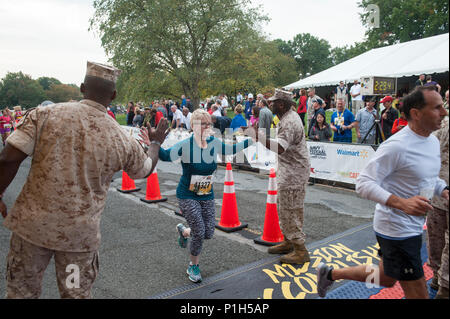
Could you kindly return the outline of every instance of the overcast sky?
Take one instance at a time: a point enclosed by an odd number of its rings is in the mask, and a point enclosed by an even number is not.
[[[88,31],[89,21],[94,11],[92,6],[93,0],[0,0],[0,79],[4,77],[7,72],[22,72],[30,75],[35,79],[42,76],[54,77],[65,83],[74,83],[78,85],[82,82],[85,73],[87,60],[106,63],[107,59],[98,37]],[[255,6],[262,5],[264,12],[272,19],[263,29],[272,39],[279,38],[290,41],[297,33],[310,33],[315,36],[328,40],[333,47],[347,45],[364,39],[364,30],[358,14],[360,10],[357,6],[358,0],[312,0],[307,1],[299,0],[252,0]]]

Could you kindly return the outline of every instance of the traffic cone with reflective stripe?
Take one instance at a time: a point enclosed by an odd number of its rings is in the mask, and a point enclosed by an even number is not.
[[[156,167],[154,170],[147,179],[146,193],[146,197],[145,198],[141,198],[140,200],[147,203],[155,203],[160,202],[167,201],[167,198],[163,198],[161,195],[160,191],[159,182],[157,174]]]
[[[243,224],[239,221],[237,204],[233,177],[231,163],[227,163],[226,169],[223,198],[221,213],[221,218],[219,224],[215,227],[226,232],[232,232],[240,230],[248,226],[248,224]]]
[[[273,246],[279,244],[284,241],[284,237],[281,231],[279,224],[279,219],[277,211],[277,193],[276,174],[273,168],[270,170],[269,181],[268,194],[267,198],[265,218],[263,232],[262,236],[253,240],[255,243],[267,246]]]
[[[124,170],[122,173],[122,185],[120,189],[118,188],[116,189],[120,192],[125,193],[129,193],[138,191],[141,189],[136,187],[133,178],[132,180]]]

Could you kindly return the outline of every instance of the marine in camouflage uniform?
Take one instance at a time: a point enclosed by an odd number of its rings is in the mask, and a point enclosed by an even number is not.
[[[435,274],[431,285],[433,289],[439,289],[438,296],[448,296],[449,265],[448,261],[449,245],[449,223],[448,208],[449,202],[443,198],[435,196],[432,200],[432,204],[434,208],[433,212],[429,213],[427,217],[427,233],[428,237],[427,246],[429,257],[429,264]],[[441,155],[441,168],[439,177],[449,184],[449,120],[448,115],[443,121],[440,129],[433,134],[440,140]]]
[[[274,102],[273,108],[275,112],[278,107],[274,103],[278,101],[283,101],[285,104],[285,108],[277,127],[277,135],[276,142],[281,146],[284,151],[278,155],[277,185],[278,195],[277,199],[278,203],[278,210],[281,230],[285,238],[284,242],[267,250],[270,254],[287,253],[279,259],[283,263],[293,263],[300,264],[309,261],[309,255],[305,245],[305,233],[303,232],[304,210],[304,203],[306,187],[310,171],[310,162],[303,125],[301,120],[296,113],[290,108],[288,104],[292,104],[292,93],[280,90],[276,90],[275,95],[268,100]]]
[[[105,106],[88,98],[79,102],[54,104],[50,106],[36,108],[28,112],[6,142],[10,152],[22,152],[25,156],[32,156],[32,162],[27,181],[4,222],[4,226],[12,231],[9,253],[7,259],[7,298],[39,298],[41,291],[41,283],[44,272],[54,255],[58,286],[61,298],[90,298],[92,286],[99,270],[100,221],[110,183],[115,172],[124,170],[133,178],[144,178],[150,174],[158,157],[159,146],[150,149],[150,158],[141,145],[132,137],[112,118],[108,114]],[[88,62],[88,70],[82,92],[86,95],[96,94],[97,85],[108,83],[113,90],[117,69]],[[10,181],[6,183],[0,179],[0,192],[4,191]],[[0,162],[0,169],[7,164]]]

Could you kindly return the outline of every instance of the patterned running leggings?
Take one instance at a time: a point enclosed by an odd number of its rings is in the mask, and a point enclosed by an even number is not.
[[[201,201],[189,199],[178,199],[180,209],[186,220],[191,231],[190,252],[192,256],[198,256],[201,252],[204,239],[210,239],[213,237],[215,226],[215,204],[214,200]]]

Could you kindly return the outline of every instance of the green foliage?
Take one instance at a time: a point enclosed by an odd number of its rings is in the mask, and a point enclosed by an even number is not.
[[[254,9],[250,8],[250,0],[170,0],[158,1],[136,0],[96,0],[94,3],[95,13],[91,21],[91,29],[95,29],[100,33],[103,46],[116,66],[127,72],[132,72],[141,69],[152,70],[153,76],[164,73],[165,77],[169,75],[178,82],[185,95],[191,96],[196,106],[200,98],[199,82],[203,80],[214,61],[224,56],[229,56],[243,44],[257,35],[257,22],[264,18]]]
[[[19,105],[25,108],[35,107],[45,100],[46,96],[44,90],[37,81],[32,79],[29,75],[25,75],[21,72],[16,73],[9,73],[0,81],[0,105],[9,107]]]
[[[289,41],[278,39],[270,41],[261,37],[260,22],[265,22],[268,18],[259,14],[260,10],[251,8],[249,0],[94,0],[95,13],[91,21],[91,29],[100,34],[103,46],[111,58],[112,63],[124,71],[118,81],[118,101],[125,103],[130,100],[146,102],[163,97],[178,99],[182,93],[191,97],[196,106],[200,98],[221,93],[233,96],[239,91],[254,92],[272,91],[274,87],[279,87],[303,77],[317,73],[377,47],[448,32],[448,2],[440,0],[360,0],[359,7],[364,11],[373,2],[381,8],[380,28],[372,28],[368,20],[368,12],[360,13],[361,19],[366,29],[366,39],[351,45],[332,48],[329,42],[306,33],[300,33]]]
[[[292,49],[294,57],[297,62],[299,72],[304,76],[309,73],[314,74],[324,70],[332,66],[332,62],[330,52],[331,46],[328,41],[315,37],[308,33],[304,34],[297,34],[292,41],[288,42]]]
[[[298,76],[296,69],[296,63],[294,59],[288,55],[280,54],[276,42],[266,42],[262,40],[248,48],[240,49],[232,55],[221,60],[217,61],[207,79],[201,83],[202,91],[202,96],[217,95],[221,93],[226,93],[230,96],[235,96],[239,91],[244,92],[273,92],[275,87],[279,87],[296,80]]]
[[[82,97],[80,90],[76,85],[70,84],[71,85],[62,84],[58,79],[47,77],[42,77],[35,80],[28,75],[24,75],[21,71],[17,73],[8,73],[0,82],[0,106],[6,106],[10,107],[19,105],[25,108],[35,107],[40,104],[45,100],[50,100],[56,103],[62,102],[66,102],[70,100],[80,100]]]
[[[363,0],[357,5],[366,11],[360,15],[363,25],[367,28],[366,35],[368,44],[371,48],[419,39],[449,32],[449,2],[440,0],[399,0],[395,1],[385,0]],[[380,10],[380,24],[379,28],[371,27],[370,15],[367,9],[370,4],[376,4]]]
[[[49,90],[51,86],[55,84],[58,85],[62,84],[58,79],[50,77],[41,77],[37,79],[38,83],[41,85],[44,90]]]
[[[82,96],[80,90],[77,86],[73,85],[59,84],[52,84],[49,89],[45,92],[48,100],[49,100],[55,103],[66,102],[72,100],[81,100]]]
[[[335,65],[339,64],[361,54],[362,54],[371,49],[368,44],[367,42],[358,42],[353,45],[349,46],[348,45],[341,47],[336,47],[331,50],[331,54],[332,64]]]

